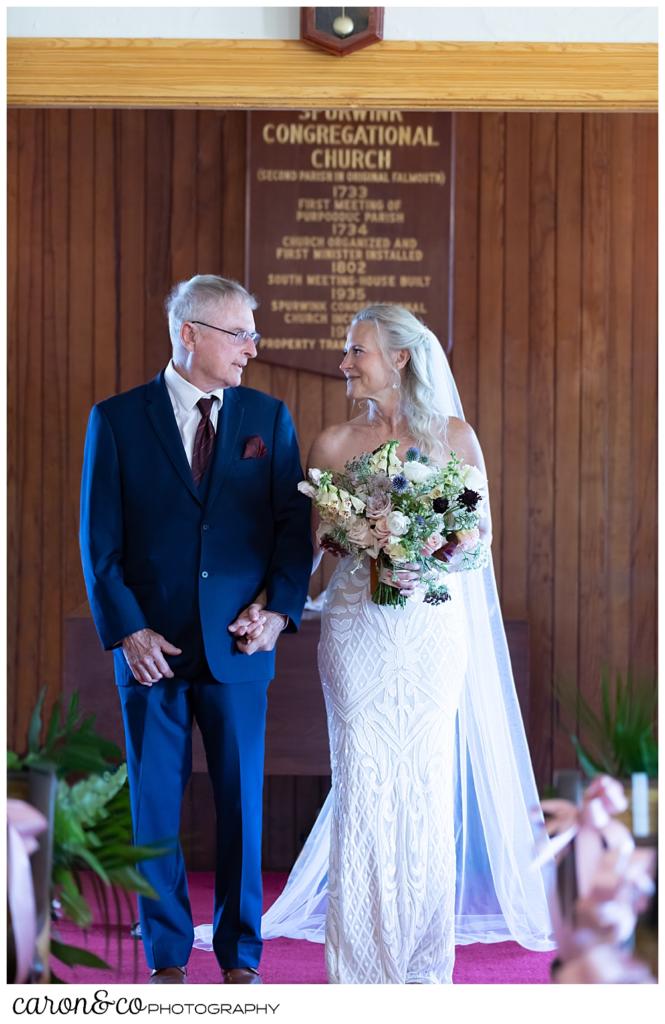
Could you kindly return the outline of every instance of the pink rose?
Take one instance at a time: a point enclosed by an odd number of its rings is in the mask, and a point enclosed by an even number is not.
[[[420,553],[425,556],[430,556],[444,545],[444,538],[440,533],[435,532],[428,537]]]
[[[365,514],[368,519],[378,520],[387,516],[392,509],[391,500],[389,494],[379,493],[368,497],[366,504]]]
[[[385,516],[378,519],[373,525],[373,530],[375,535],[381,546],[384,546],[392,535],[387,523],[386,517]]]

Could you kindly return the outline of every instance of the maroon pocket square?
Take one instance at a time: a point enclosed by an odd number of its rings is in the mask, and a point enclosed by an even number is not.
[[[262,458],[266,456],[268,450],[262,439],[259,435],[254,435],[247,438],[242,456],[243,459],[247,459]]]

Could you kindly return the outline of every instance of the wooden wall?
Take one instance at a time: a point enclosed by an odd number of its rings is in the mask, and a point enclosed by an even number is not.
[[[531,628],[531,743],[539,780],[572,761],[567,740],[557,732],[552,677],[576,678],[586,694],[597,692],[600,664],[656,672],[656,118],[645,114],[455,114],[456,176],[453,364],[468,418],[476,427],[488,461],[495,526],[495,564],[506,617],[526,619]],[[92,402],[147,380],[163,366],[170,352],[161,303],[172,282],[200,271],[243,277],[245,114],[241,112],[10,110],[8,124],[9,482],[8,587],[8,734],[20,748],[39,687],[47,682],[52,700],[61,687],[63,618],[85,600],[77,546],[78,492],[86,418]],[[285,399],[294,414],[304,452],[322,426],[346,418],[347,406],[342,381],[262,365],[258,360],[245,381]]]

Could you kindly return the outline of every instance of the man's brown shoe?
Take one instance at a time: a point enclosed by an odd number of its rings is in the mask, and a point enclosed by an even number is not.
[[[235,968],[227,968],[223,969],[223,975],[225,983],[230,984],[262,984],[262,979],[256,970],[246,967],[239,967]]]
[[[170,966],[152,970],[149,980],[149,984],[184,984],[187,980],[187,971],[186,967]]]

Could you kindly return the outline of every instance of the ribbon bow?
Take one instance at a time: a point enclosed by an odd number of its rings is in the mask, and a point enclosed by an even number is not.
[[[47,828],[47,821],[43,814],[22,800],[7,799],[7,820],[8,901],[13,931],[16,956],[16,971],[15,984],[25,983],[29,978],[32,965],[37,934],[37,919],[33,883],[29,856],[38,849],[37,836]]]

